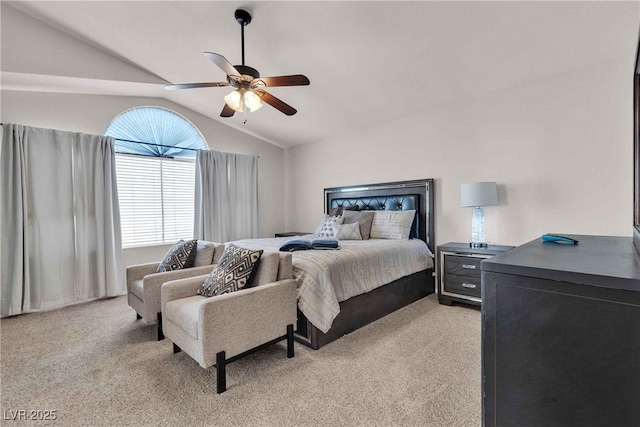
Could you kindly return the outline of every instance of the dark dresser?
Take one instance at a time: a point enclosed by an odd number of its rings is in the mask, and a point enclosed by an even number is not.
[[[483,426],[640,426],[640,265],[630,237],[570,235],[579,241],[578,245],[559,244],[535,240],[482,262],[482,330]]]

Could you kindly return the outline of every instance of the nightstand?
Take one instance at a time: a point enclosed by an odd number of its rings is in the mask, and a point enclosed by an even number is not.
[[[468,243],[449,243],[437,246],[438,294],[439,303],[452,306],[454,302],[464,303],[479,306],[481,305],[481,270],[480,265],[481,261],[503,252],[510,250],[514,246],[490,245],[485,248],[471,248]]]
[[[312,232],[283,232],[279,233],[275,233],[275,237],[289,237],[298,236],[302,235],[313,234]]]

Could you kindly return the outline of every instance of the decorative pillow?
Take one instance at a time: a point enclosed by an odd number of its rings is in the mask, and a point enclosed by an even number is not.
[[[213,242],[206,241],[202,240],[197,240],[196,254],[194,264],[195,267],[211,265],[215,251],[215,247]]]
[[[197,240],[191,240],[187,241],[181,240],[172,246],[166,254],[155,272],[161,272],[178,270],[193,267],[195,259]]]
[[[200,288],[198,294],[208,297],[224,294],[247,288],[251,286],[251,280],[257,264],[263,252],[262,250],[256,251],[238,247],[231,243],[226,246],[223,254],[216,267],[214,267],[211,273]]]
[[[358,223],[360,228],[360,233],[363,240],[367,240],[370,238],[370,234],[372,223],[374,216],[374,211],[361,211],[357,212],[351,211],[345,211],[343,214],[344,220],[344,224]]]
[[[325,214],[323,219],[320,223],[316,229],[314,233],[316,236],[323,237],[334,237],[334,233],[333,228],[335,225],[339,225],[343,223],[345,217],[339,216],[331,216]]]
[[[419,216],[417,210],[416,212],[412,224],[409,236],[409,239],[419,238],[419,230],[418,232],[419,226]]]
[[[360,231],[360,225],[357,223],[349,223],[351,224],[335,225],[334,230],[335,238],[339,240],[363,240]]]
[[[358,211],[360,206],[356,205],[351,205],[347,206],[342,206],[331,209],[329,213],[330,216],[342,216],[344,211]]]
[[[413,221],[415,216],[415,210],[393,211],[375,211],[372,224],[370,238],[386,239],[408,239]]]

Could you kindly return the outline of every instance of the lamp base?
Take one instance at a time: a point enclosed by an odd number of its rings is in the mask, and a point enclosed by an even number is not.
[[[470,244],[470,248],[485,248],[488,246],[485,242],[484,209],[481,207],[475,207],[473,211],[472,224],[472,240]]]

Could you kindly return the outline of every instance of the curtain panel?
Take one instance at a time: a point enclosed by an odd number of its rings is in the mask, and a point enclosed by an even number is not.
[[[258,172],[257,157],[253,156],[204,150],[197,152],[196,165],[194,238],[219,242],[225,242],[248,238],[255,238],[259,236],[258,223]]]
[[[123,292],[122,253],[113,138],[9,124],[4,124],[0,157],[0,232],[3,237],[0,244],[1,317],[45,309],[50,309],[93,299],[118,295]]]

